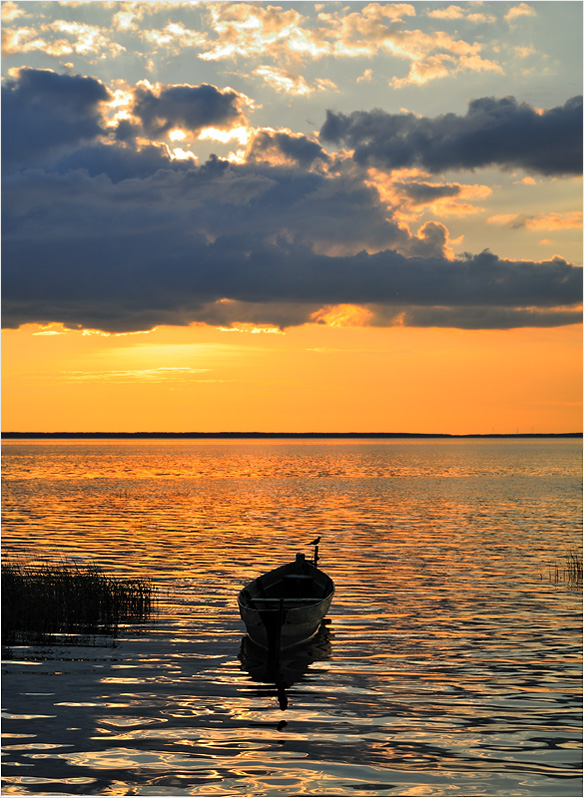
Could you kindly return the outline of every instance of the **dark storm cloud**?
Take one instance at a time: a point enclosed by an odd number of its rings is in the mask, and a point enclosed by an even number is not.
[[[242,253],[263,246],[265,241],[287,241],[328,251],[331,247],[356,252],[369,242],[378,249],[394,246],[408,247],[412,236],[386,218],[387,214],[374,189],[346,176],[333,179],[296,168],[274,167],[267,164],[232,165],[215,157],[198,168],[191,162],[167,160],[165,167],[160,168],[160,153],[129,153],[126,168],[129,178],[119,180],[126,150],[110,145],[113,154],[104,155],[102,146],[85,148],[47,172],[32,170],[4,176],[3,222],[5,233],[23,239],[53,233],[63,247],[89,233],[134,243],[136,253],[141,252],[142,234],[156,233],[170,254],[183,242],[195,241],[198,234],[209,248],[214,241],[228,235],[234,247],[240,246]],[[82,166],[84,151],[87,157],[86,165],[72,170],[65,169],[68,162]],[[139,172],[152,163],[153,171],[146,178]],[[126,256],[125,250],[120,248],[120,257]]]
[[[432,119],[411,114],[390,114],[380,110],[354,112],[349,115],[328,111],[326,121],[320,131],[321,141],[341,143],[354,149],[353,159],[361,165],[393,170],[408,167],[420,167],[434,173],[450,169],[456,170],[495,166],[506,168],[520,168],[546,175],[580,174],[582,170],[582,96],[570,98],[564,105],[540,112],[526,103],[518,103],[512,96],[501,99],[487,97],[470,101],[465,117],[450,113]]]
[[[58,74],[51,71],[23,68],[16,78],[7,79],[2,85],[2,152],[3,166],[8,167],[15,163],[38,164],[48,155],[92,139],[103,133],[100,112],[100,104],[112,98],[103,84],[93,78]]]
[[[400,308],[416,323],[456,325],[457,314],[480,321],[478,326],[494,327],[504,310],[505,326],[544,323],[549,316],[525,312],[528,307],[556,313],[557,324],[574,322],[574,313],[558,314],[556,307],[578,304],[581,294],[581,270],[558,258],[543,263],[506,261],[489,252],[453,261],[439,255],[411,258],[390,248],[372,255],[362,251],[340,257],[315,253],[313,244],[335,234],[349,241],[348,221],[372,195],[355,189],[352,205],[346,180],[333,188],[334,181],[292,170],[256,169],[216,161],[185,171],[159,170],[149,178],[133,178],[114,183],[104,173],[93,178],[85,171],[45,174],[36,169],[5,178],[3,265],[4,325],[13,327],[26,322],[61,321],[68,325],[115,331],[146,329],[159,324],[186,324],[193,321],[223,323],[252,320],[276,326],[302,322],[324,304],[353,303]],[[399,229],[389,224],[384,233],[397,244],[410,243]],[[370,208],[363,215],[363,224],[371,225]],[[440,238],[440,229],[427,234]],[[330,205],[322,200],[327,189]]]
[[[318,143],[304,136],[293,136],[284,132],[261,131],[255,137],[250,152],[251,158],[260,158],[273,152],[278,153],[304,167],[309,167],[315,160],[328,161],[328,156]]]
[[[105,175],[114,183],[133,178],[145,178],[150,176],[160,169],[169,170],[184,171],[188,169],[188,162],[177,160],[170,162],[166,149],[162,146],[152,145],[143,147],[139,149],[117,147],[98,143],[83,146],[53,162],[53,169],[62,174],[80,169],[86,170],[90,176]]]
[[[140,119],[144,129],[150,135],[156,137],[166,134],[174,128],[183,128],[195,133],[206,127],[232,127],[235,123],[244,121],[239,108],[242,96],[231,90],[221,91],[211,85],[204,84],[196,86],[182,85],[162,88],[158,93],[144,87],[138,87],[134,93],[133,114]]]
[[[223,325],[242,321],[281,326],[305,323],[322,307],[346,302],[371,306],[374,324],[410,323],[420,325],[499,327],[572,323],[581,297],[581,270],[559,258],[541,263],[502,260],[488,252],[451,261],[447,257],[447,228],[430,221],[415,235],[392,219],[375,188],[364,183],[359,169],[340,167],[333,172],[321,147],[306,137],[271,133],[255,140],[255,158],[244,164],[232,164],[213,156],[204,164],[171,159],[163,145],[139,146],[131,123],[108,137],[100,122],[100,104],[110,96],[98,81],[26,69],[3,87],[3,123],[10,169],[4,171],[2,212],[3,324],[10,327],[29,322],[53,322],[114,332],[147,329],[160,324],[186,324],[197,321]],[[157,95],[145,90],[136,106],[143,124],[155,133],[175,127],[220,126],[234,121],[239,95],[214,91],[173,93],[169,88]],[[452,187],[420,183],[402,187],[419,201],[454,191]],[[291,166],[272,164],[273,152],[285,156]]]
[[[133,143],[137,136],[141,134],[142,130],[141,126],[132,122],[127,119],[121,119],[118,123],[115,129],[114,136],[117,141]]]

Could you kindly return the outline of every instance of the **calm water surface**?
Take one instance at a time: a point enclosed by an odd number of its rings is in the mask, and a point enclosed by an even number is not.
[[[14,648],[14,659],[3,662],[4,794],[335,796],[581,796],[581,598],[578,591],[549,583],[549,567],[569,551],[581,550],[581,440],[505,440],[300,442],[272,441],[7,441],[3,448],[3,556],[96,563],[117,576],[152,576],[159,589],[158,613],[148,624],[127,627],[115,647]],[[244,632],[236,607],[236,593],[249,578],[293,558],[317,534],[322,534],[321,565],[337,584],[329,622],[314,646],[285,663],[287,708],[257,659],[242,643]]]

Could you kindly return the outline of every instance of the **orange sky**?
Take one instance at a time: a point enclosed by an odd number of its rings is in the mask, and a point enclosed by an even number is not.
[[[162,327],[148,334],[108,336],[27,325],[20,329],[3,331],[3,431],[383,431],[467,433],[564,432],[581,430],[581,329],[578,325],[549,329],[520,329],[509,331],[466,331],[430,328],[334,327],[308,324],[280,333],[220,330],[209,326]]]

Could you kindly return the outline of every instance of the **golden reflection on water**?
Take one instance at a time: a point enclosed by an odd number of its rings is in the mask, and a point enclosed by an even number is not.
[[[17,649],[5,666],[5,737],[12,764],[4,769],[4,793],[53,792],[56,784],[69,793],[121,794],[280,795],[484,795],[535,794],[552,784],[556,794],[579,795],[580,604],[578,594],[555,589],[542,579],[549,563],[580,543],[581,443],[572,441],[460,442],[101,442],[6,443],[3,474],[3,554],[52,561],[95,562],[117,576],[152,576],[158,587],[157,615],[143,626],[127,625],[115,648]],[[321,565],[337,583],[325,645],[314,659],[291,663],[283,677],[287,707],[259,663],[241,656],[242,627],[234,600],[240,587],[253,576],[293,557],[316,533],[323,534]]]

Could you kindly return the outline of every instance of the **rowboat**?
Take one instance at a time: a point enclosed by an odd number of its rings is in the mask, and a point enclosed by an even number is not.
[[[239,611],[252,641],[269,652],[275,654],[306,642],[315,636],[330,606],[334,592],[334,583],[327,575],[306,559],[303,554],[298,554],[295,561],[275,569],[253,580],[241,590],[238,596]]]

